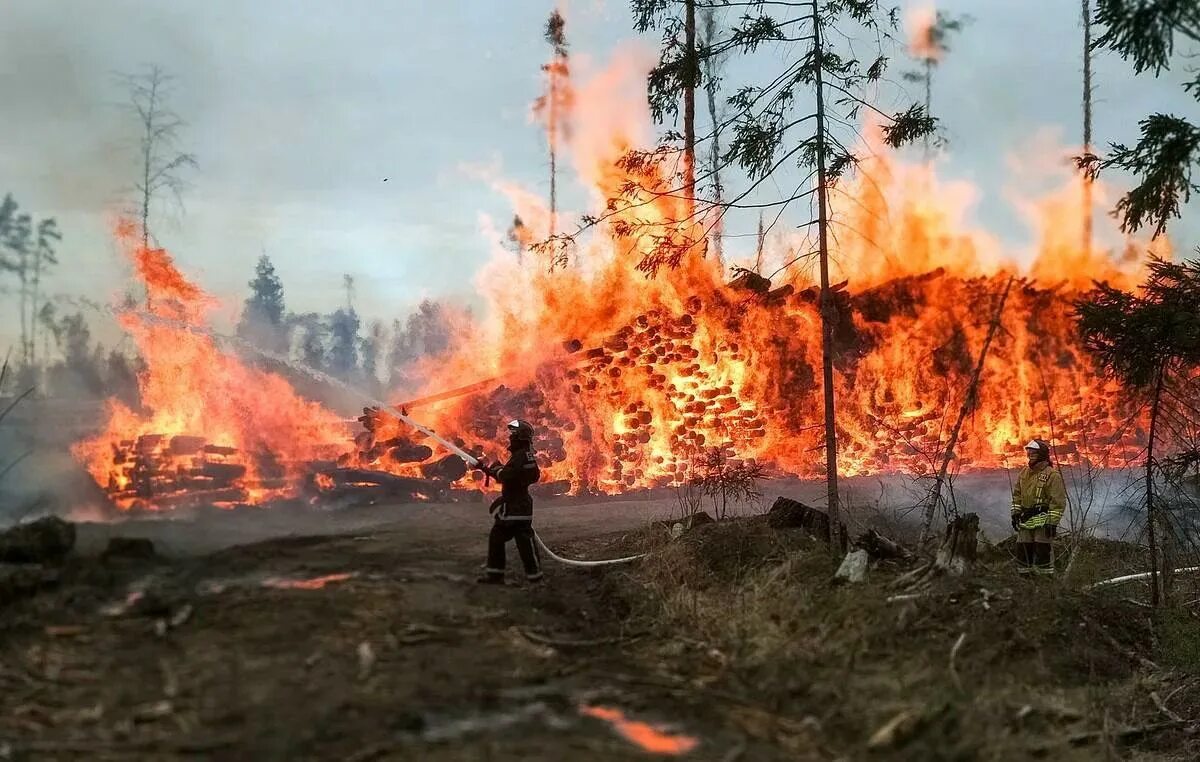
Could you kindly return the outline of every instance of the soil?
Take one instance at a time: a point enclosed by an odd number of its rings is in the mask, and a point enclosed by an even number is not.
[[[717,717],[674,698],[676,690],[636,684],[646,668],[629,650],[639,638],[598,591],[605,573],[551,566],[544,584],[527,585],[511,546],[509,586],[476,585],[489,523],[483,505],[383,506],[335,513],[254,511],[79,526],[79,552],[59,572],[59,584],[4,610],[0,642],[0,759],[168,759],[189,755],[210,759],[621,760],[647,757],[605,716],[617,709],[631,721],[663,726],[658,742],[672,744],[672,733],[696,739],[698,758],[718,758],[741,742]],[[609,502],[602,506],[545,507],[538,518],[546,541],[558,552],[593,553],[614,528],[641,526],[670,510],[662,504]],[[150,537],[160,555],[157,559],[98,558],[109,538]]]
[[[832,559],[804,530],[772,530],[763,519],[746,518],[698,526],[674,541],[653,520],[671,516],[669,502],[610,502],[540,505],[537,527],[554,551],[574,558],[605,558],[651,549],[656,555],[631,566],[585,569],[547,564],[547,581],[535,586],[522,581],[511,546],[509,586],[476,585],[489,522],[483,504],[392,506],[340,510],[241,510],[79,525],[77,549],[45,589],[0,611],[0,759],[429,760],[639,760],[673,751],[697,760],[970,759],[1089,759],[1134,748],[1138,759],[1195,759],[1194,722],[1121,740],[1112,732],[1165,721],[1148,696],[1152,691],[1186,719],[1200,711],[1200,680],[1191,662],[1166,667],[1142,608],[1122,601],[1131,591],[1099,598],[1063,593],[1007,573],[1002,550],[988,549],[973,580],[937,588],[925,599],[899,605],[885,601],[901,566],[881,563],[862,587],[831,587]],[[151,539],[158,555],[135,553],[102,555],[112,537]],[[946,663],[960,632],[969,644]],[[871,746],[890,722],[895,739]],[[1084,735],[1101,732],[1107,748]]]

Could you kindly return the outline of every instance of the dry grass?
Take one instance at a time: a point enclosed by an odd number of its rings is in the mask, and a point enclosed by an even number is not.
[[[1155,631],[1145,609],[1122,600],[1126,593],[1085,594],[1047,581],[1019,578],[999,550],[967,582],[943,585],[931,596],[914,602],[888,603],[889,585],[900,569],[874,568],[866,584],[849,587],[831,585],[833,562],[823,544],[798,531],[772,531],[760,517],[700,526],[671,543],[661,531],[648,531],[633,543],[655,552],[640,568],[617,578],[616,590],[636,616],[660,635],[652,659],[700,684],[718,684],[765,705],[794,724],[772,728],[804,726],[828,748],[818,758],[867,754],[870,737],[893,720],[897,738],[883,740],[882,759],[1026,759],[1038,743],[1059,760],[1096,759],[1103,741],[1068,742],[1072,736],[1108,727],[1111,731],[1165,719],[1149,694],[1162,695],[1179,688],[1171,703],[1181,707],[1200,702],[1200,681],[1188,687],[1186,670],[1150,667],[1156,653]],[[1197,747],[1179,732],[1165,732],[1141,741],[1145,759],[1192,759]],[[1126,547],[1110,544],[1089,548],[1090,566],[1078,570],[1081,578],[1103,573],[1125,561]],[[1189,654],[1190,641],[1177,649]]]

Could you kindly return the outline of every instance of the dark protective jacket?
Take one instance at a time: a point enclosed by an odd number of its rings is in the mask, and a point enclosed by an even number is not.
[[[494,476],[501,484],[501,495],[492,503],[491,510],[499,521],[532,521],[533,502],[528,488],[540,480],[540,470],[531,449],[525,448],[512,450],[510,459],[494,472]]]

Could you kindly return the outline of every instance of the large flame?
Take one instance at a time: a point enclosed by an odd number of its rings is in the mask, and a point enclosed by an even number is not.
[[[101,434],[77,444],[73,450],[99,484],[106,486],[124,508],[139,501],[149,508],[170,504],[175,492],[212,493],[220,504],[259,501],[266,496],[290,493],[299,482],[311,461],[337,453],[346,444],[347,432],[338,419],[320,406],[299,397],[283,377],[246,366],[231,354],[221,350],[206,333],[209,313],[217,301],[185,278],[164,249],[143,246],[136,225],[122,220],[115,233],[147,295],[145,307],[118,312],[118,322],[134,340],[146,367],[138,376],[142,412],[136,411],[115,400],[108,401],[107,422]]]
[[[454,348],[419,368],[425,384],[407,397],[411,414],[479,453],[496,449],[505,422],[517,416],[533,422],[547,481],[575,491],[608,493],[679,482],[702,456],[755,461],[780,472],[815,477],[823,472],[820,320],[807,238],[776,236],[765,258],[772,266],[732,284],[716,262],[695,251],[676,269],[647,280],[634,269],[663,239],[693,241],[705,221],[683,222],[685,201],[653,192],[676,182],[653,165],[634,174],[620,158],[651,140],[640,84],[653,57],[631,48],[606,69],[576,85],[570,150],[576,171],[598,205],[618,196],[631,200],[576,246],[570,268],[548,271],[543,260],[498,249],[477,280],[489,312],[477,327],[462,323]],[[1024,271],[996,239],[964,221],[976,192],[967,184],[938,182],[930,167],[901,164],[868,130],[868,159],[855,177],[831,188],[834,219],[831,255],[836,286],[835,374],[840,471],[845,475],[934,469],[963,402],[993,316],[1000,321],[952,463],[955,470],[1000,466],[1034,435],[1052,439],[1060,457],[1120,466],[1139,449],[1142,421],[1114,383],[1096,377],[1075,336],[1071,302],[1097,278],[1130,288],[1141,275],[1133,257],[1116,260],[1082,248],[1080,188],[1074,184],[1029,208],[1040,232],[1039,248]],[[281,378],[246,367],[204,338],[125,313],[121,319],[147,360],[141,384],[145,416],[112,402],[107,431],[76,448],[100,483],[127,478],[113,463],[114,448],[149,434],[192,435],[247,455],[247,483],[296,485],[310,462],[343,436],[335,417],[298,397]],[[126,228],[121,235],[150,294],[153,313],[193,325],[203,324],[211,299],[181,276],[163,251],[138,248]],[[443,455],[393,421],[384,421],[341,464],[420,477]],[[494,180],[524,221],[550,220],[541,196],[506,181]],[[1011,277],[1019,278],[997,314],[998,299]]]

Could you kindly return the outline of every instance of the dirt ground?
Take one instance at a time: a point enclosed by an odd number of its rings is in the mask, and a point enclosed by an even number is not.
[[[698,527],[672,543],[652,521],[672,515],[671,502],[609,501],[539,506],[537,526],[549,546],[565,556],[588,559],[653,549],[652,560],[598,571],[547,564],[548,580],[538,587],[520,581],[510,548],[510,587],[476,586],[489,521],[483,504],[215,511],[78,526],[77,550],[45,591],[0,610],[0,759],[429,760],[631,760],[671,754],[697,760],[980,759],[1192,759],[1195,723],[1177,723],[1130,748],[1118,733],[1164,719],[1151,694],[1189,718],[1200,705],[1195,653],[1163,667],[1142,609],[1119,598],[1091,600],[1010,578],[997,555],[972,582],[899,605],[887,601],[896,570],[880,567],[862,588],[831,587],[829,554],[802,530],[771,530],[758,518]],[[113,536],[151,538],[161,555],[150,559],[102,559],[99,554]],[[893,723],[897,740],[874,751],[868,741]],[[959,633],[969,646],[953,651]]]
[[[59,586],[6,609],[0,634],[0,759],[153,759],[192,755],[211,759],[640,760],[648,754],[622,734],[644,734],[643,743],[690,748],[694,759],[720,759],[743,742],[718,717],[678,698],[678,689],[641,684],[647,668],[627,650],[639,640],[594,592],[601,573],[553,566],[544,585],[530,588],[510,572],[512,586],[498,588],[474,584],[489,523],[483,505],[382,507],[329,514],[254,512],[79,526],[79,556],[64,568]],[[583,554],[596,549],[598,535],[641,525],[669,508],[656,503],[617,503],[542,509],[539,523],[551,547]],[[150,561],[101,562],[94,557],[112,535],[151,537],[165,557]],[[615,711],[634,724],[614,724]],[[754,759],[776,759],[766,749]]]

